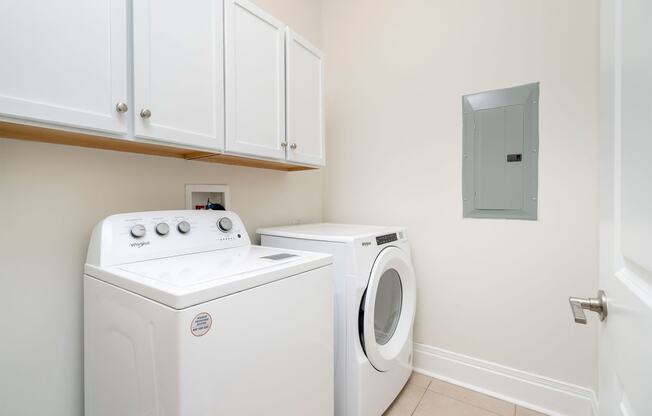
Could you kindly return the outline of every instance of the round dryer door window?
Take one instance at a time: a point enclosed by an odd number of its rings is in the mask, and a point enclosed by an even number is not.
[[[377,258],[371,271],[365,295],[362,302],[359,321],[361,341],[365,352],[371,364],[379,371],[388,371],[396,364],[396,360],[406,345],[412,341],[410,337],[414,317],[416,297],[416,288],[415,277],[409,257],[404,251],[396,247],[390,246],[381,251]]]
[[[385,271],[380,277],[374,307],[375,312],[374,323],[375,338],[377,343],[381,345],[387,344],[395,332],[398,324],[401,313],[402,299],[402,287],[400,275],[394,268]]]

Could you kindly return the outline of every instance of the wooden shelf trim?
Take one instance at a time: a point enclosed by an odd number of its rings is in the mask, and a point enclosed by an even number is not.
[[[0,121],[0,138],[15,139],[42,142],[125,152],[185,159],[190,160],[267,169],[286,171],[298,171],[316,169],[311,167],[293,165],[274,161],[262,160],[239,156],[193,150],[175,147],[112,138],[87,134]]]

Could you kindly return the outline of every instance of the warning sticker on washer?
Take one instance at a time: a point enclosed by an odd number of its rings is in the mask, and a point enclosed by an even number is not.
[[[209,313],[203,312],[195,316],[191,324],[191,331],[193,335],[199,337],[204,335],[210,330],[212,323],[212,319]]]

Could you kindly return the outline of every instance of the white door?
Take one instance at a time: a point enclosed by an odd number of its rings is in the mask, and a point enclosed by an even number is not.
[[[127,19],[126,0],[58,0],[4,1],[0,7],[0,116],[9,117],[118,134],[126,134],[128,113],[127,74]]]
[[[600,189],[602,193],[600,286],[606,292],[608,303],[608,316],[601,326],[600,339],[600,416],[652,416],[652,99],[652,3],[648,0],[602,0],[601,35],[601,174]]]
[[[223,51],[223,11],[222,0],[196,0],[190,4],[181,0],[133,0],[134,62],[134,112],[136,137],[218,150],[223,149],[224,126]]]
[[[382,250],[376,259],[371,271],[368,284],[359,314],[362,327],[359,330],[364,351],[373,367],[380,371],[387,371],[396,365],[396,359],[410,340],[410,334],[414,317],[416,298],[416,286],[414,273],[409,257],[399,248],[390,246]]]
[[[285,25],[249,1],[243,0],[225,0],[226,96],[226,151],[274,159],[285,159],[285,55],[284,51],[285,33]]]
[[[294,32],[288,28],[287,33],[286,56],[287,68],[286,73],[287,129],[287,139],[288,147],[287,160],[295,162],[321,166],[325,165],[325,132],[324,109],[323,66],[323,56],[321,52]]]

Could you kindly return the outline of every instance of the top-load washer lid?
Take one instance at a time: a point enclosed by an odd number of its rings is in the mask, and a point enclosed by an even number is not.
[[[332,262],[331,256],[326,254],[286,250],[249,245],[240,247],[157,259],[105,267],[97,267],[86,263],[85,274],[176,309],[181,309],[225,296],[328,265]]]
[[[401,227],[361,225],[329,223],[316,223],[312,224],[305,224],[263,228],[256,230],[257,234],[262,235],[300,239],[315,240],[335,242],[345,242],[360,238],[371,238],[381,235],[394,233],[401,234],[398,238],[403,238],[405,233],[405,229]]]

